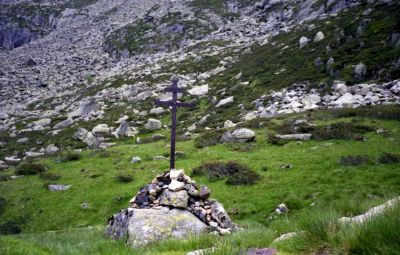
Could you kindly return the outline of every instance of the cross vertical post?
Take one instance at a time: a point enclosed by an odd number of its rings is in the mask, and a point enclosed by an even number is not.
[[[165,91],[167,92],[171,92],[172,94],[172,100],[166,101],[156,100],[154,101],[155,105],[172,107],[171,111],[171,135],[170,158],[170,169],[175,169],[175,161],[176,139],[176,125],[177,121],[176,112],[178,107],[194,107],[196,104],[192,102],[187,103],[181,102],[178,101],[178,93],[182,93],[186,90],[178,87],[178,81],[179,81],[177,77],[173,77],[175,78],[172,78],[172,82],[171,86],[166,88]]]

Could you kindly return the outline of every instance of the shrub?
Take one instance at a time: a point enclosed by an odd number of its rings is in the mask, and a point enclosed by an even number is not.
[[[120,173],[116,176],[116,178],[117,182],[122,183],[128,183],[133,181],[134,180],[134,176],[130,173],[124,172]]]
[[[65,161],[76,161],[81,159],[81,154],[74,152],[69,152],[65,155],[64,159],[65,157]]]
[[[268,144],[269,143],[273,145],[283,146],[284,145],[289,142],[289,141],[282,139],[278,137],[274,134],[269,134],[267,137]]]
[[[387,153],[383,153],[379,156],[378,161],[379,163],[384,164],[389,164],[396,163],[400,162],[400,156],[399,154]]]
[[[43,172],[45,173],[40,173],[40,175],[39,175],[41,179],[46,180],[52,181],[59,180],[61,177],[61,175],[53,173],[47,173]]]
[[[246,166],[233,161],[225,162],[215,161],[213,162],[208,162],[200,166],[193,169],[192,175],[196,176],[203,175],[207,176],[210,181],[219,180],[227,178],[226,183],[231,185],[252,184],[256,183],[262,177],[255,172],[251,170]]]
[[[74,152],[68,152],[66,153],[59,158],[59,162],[60,162],[77,161],[81,159],[82,155],[80,153]]]
[[[39,163],[21,163],[20,166],[19,164],[15,170],[15,174],[18,175],[33,175],[41,173],[46,171],[46,167],[43,164]]]
[[[18,223],[15,221],[9,220],[11,221],[7,221],[0,224],[0,234],[17,234],[21,233],[21,229]]]
[[[347,117],[359,117],[370,118],[390,120],[395,120],[400,121],[400,105],[383,105],[381,106],[364,106],[356,108],[343,108],[333,109],[329,111],[333,116],[338,118]]]
[[[2,215],[4,213],[6,204],[7,204],[7,200],[5,198],[1,197],[0,198],[0,215]]]
[[[313,139],[317,140],[321,140],[344,139],[350,139],[359,140],[363,138],[362,134],[364,134],[367,132],[374,131],[371,127],[363,125],[349,123],[339,122],[338,123],[334,123],[330,125],[316,127],[314,131],[311,132]]]
[[[198,137],[194,140],[194,146],[197,148],[203,148],[216,145],[217,144],[218,144],[222,136],[224,131],[220,130],[214,130],[206,132],[203,133]]]
[[[356,166],[364,164],[368,162],[369,161],[367,156],[361,155],[349,155],[347,156],[342,156],[339,161],[341,165],[348,166]]]
[[[259,180],[261,179],[261,176],[255,172],[247,170],[248,171],[240,171],[235,173],[227,178],[226,183],[226,184],[231,185],[241,185],[254,184]]]

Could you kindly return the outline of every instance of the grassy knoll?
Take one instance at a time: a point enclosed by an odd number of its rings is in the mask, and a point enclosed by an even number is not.
[[[193,140],[177,142],[177,150],[185,152],[187,156],[177,161],[177,166],[191,173],[192,169],[210,161],[228,161],[234,159],[260,175],[261,179],[253,185],[227,185],[225,180],[210,181],[206,176],[196,176],[196,181],[212,188],[212,197],[222,202],[234,220],[245,229],[228,237],[201,236],[187,241],[170,241],[135,251],[139,254],[181,254],[197,248],[218,247],[216,254],[234,254],[242,247],[262,247],[271,245],[273,239],[283,233],[299,230],[312,230],[325,223],[319,219],[323,216],[331,220],[340,216],[349,216],[361,213],[372,207],[400,194],[400,182],[399,163],[384,164],[378,160],[382,153],[388,152],[399,154],[400,132],[398,120],[383,120],[354,117],[337,117],[327,112],[315,112],[310,114],[291,115],[268,123],[265,127],[254,129],[257,134],[257,142],[249,144],[220,144],[199,149],[195,147]],[[113,242],[103,237],[102,232],[108,216],[127,206],[129,199],[158,173],[168,168],[168,161],[154,161],[151,157],[168,153],[168,141],[135,145],[133,139],[128,139],[119,145],[104,151],[85,151],[80,159],[60,162],[59,156],[51,157],[42,160],[49,172],[62,177],[55,180],[48,180],[38,175],[25,176],[19,179],[0,182],[0,196],[6,201],[0,217],[0,222],[13,221],[21,228],[22,234],[14,236],[0,236],[0,254],[88,254],[133,254],[120,242]],[[384,217],[385,223],[380,221],[359,229],[342,229],[338,227],[319,239],[314,238],[321,233],[312,233],[278,245],[279,251],[294,254],[311,250],[327,249],[344,254],[372,254],[365,242],[381,242],[386,251],[378,254],[397,254],[389,251],[397,244],[390,245],[379,239],[369,240],[365,233],[379,229],[382,224],[398,226],[398,217]],[[291,142],[281,146],[267,143],[267,134],[275,132],[276,126],[286,121],[305,117],[307,115],[319,126],[339,122],[348,122],[370,126],[375,130],[383,128],[389,131],[380,135],[373,131],[364,134],[364,141],[352,140],[334,140],[298,142]],[[351,155],[360,155],[371,159],[368,163],[352,166],[340,164],[340,158]],[[49,183],[72,184],[71,189],[63,192],[50,192],[43,186]],[[273,212],[279,203],[286,203],[290,210],[287,215],[276,217]],[[131,174],[134,178],[133,182],[122,183],[117,180],[119,174]],[[142,157],[142,163],[130,163],[131,156]],[[12,175],[15,169],[9,169],[0,175],[7,176]],[[343,232],[347,238],[346,248],[340,240]],[[281,169],[284,164],[292,164],[292,169]],[[81,203],[88,203],[88,209],[81,208]],[[324,231],[326,224],[319,230]],[[314,219],[316,226],[311,225]]]

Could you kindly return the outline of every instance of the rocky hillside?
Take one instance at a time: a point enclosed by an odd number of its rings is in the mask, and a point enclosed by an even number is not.
[[[400,45],[398,2],[386,0],[368,1],[345,0],[313,1],[285,1],[219,0],[210,2],[201,0],[185,1],[137,1],[73,0],[69,1],[1,1],[0,26],[0,84],[0,117],[1,157],[18,160],[26,156],[43,155],[47,147],[79,148],[83,146],[97,147],[115,142],[115,137],[132,136],[139,133],[145,134],[149,123],[168,124],[166,112],[152,104],[155,98],[169,98],[163,92],[173,74],[180,76],[180,86],[188,88],[189,94],[180,100],[197,99],[199,107],[190,115],[180,112],[181,126],[187,137],[206,128],[222,128],[227,119],[234,123],[258,117],[266,117],[318,108],[399,103]],[[80,135],[72,137],[82,127]]]

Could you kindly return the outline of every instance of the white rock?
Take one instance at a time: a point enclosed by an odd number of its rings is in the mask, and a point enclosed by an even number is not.
[[[184,183],[176,180],[172,180],[170,184],[168,185],[168,189],[172,191],[179,191],[184,189],[184,185],[185,185]]]
[[[189,94],[193,96],[203,96],[207,94],[209,89],[209,86],[207,85],[201,85],[203,86],[198,86],[194,87],[188,91]]]
[[[164,113],[165,112],[164,108],[160,107],[156,107],[158,108],[154,108],[150,110],[150,114],[160,115]]]
[[[59,148],[53,144],[51,144],[47,146],[45,150],[46,154],[54,154],[58,152],[59,150]]]
[[[110,133],[110,129],[107,124],[100,124],[96,125],[92,130],[92,133],[96,135],[103,134],[108,134]]]
[[[354,104],[355,103],[355,99],[353,95],[349,93],[345,93],[345,94],[335,101],[333,103],[338,106],[350,106]]]
[[[344,82],[336,81],[333,84],[333,88],[335,93],[337,93],[341,95],[344,95],[348,90],[348,88]]]
[[[230,96],[230,97],[220,100],[216,106],[214,107],[219,107],[224,106],[226,105],[234,102],[234,96]]]
[[[170,179],[173,180],[177,180],[183,178],[185,176],[184,171],[183,169],[177,170],[174,169],[170,170]]]
[[[151,118],[150,117],[145,125],[145,129],[146,128],[150,130],[158,130],[162,128],[162,122],[159,120]]]
[[[236,126],[237,125],[230,120],[226,120],[224,123],[224,128],[232,128]]]
[[[324,32],[319,31],[319,33],[318,31],[314,38],[314,42],[318,42],[324,39],[325,37],[323,33]]]
[[[141,162],[141,158],[136,156],[134,156],[133,158],[132,156],[131,163],[136,163]]]
[[[299,41],[299,43],[300,49],[307,45],[309,40],[307,37],[303,36],[302,36]]]

